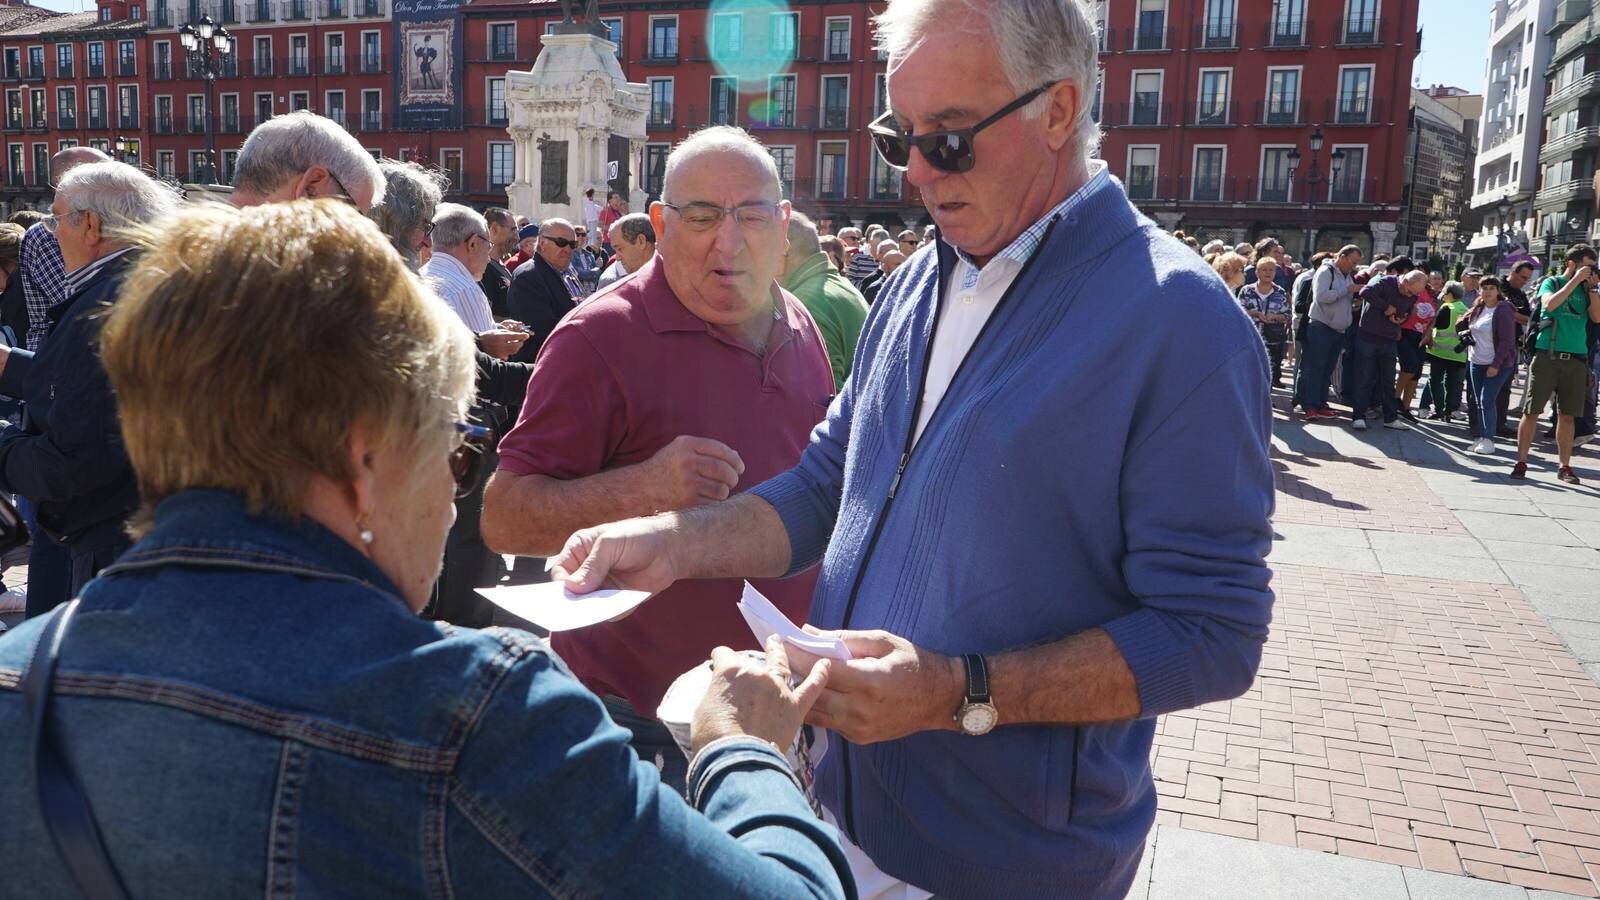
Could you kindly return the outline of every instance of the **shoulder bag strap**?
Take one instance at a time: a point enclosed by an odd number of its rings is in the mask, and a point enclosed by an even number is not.
[[[91,900],[127,900],[127,893],[107,853],[91,807],[71,766],[59,747],[48,717],[53,677],[67,628],[80,603],[76,598],[53,613],[42,632],[22,681],[27,717],[31,763],[37,786],[40,812],[56,848],[83,896]]]

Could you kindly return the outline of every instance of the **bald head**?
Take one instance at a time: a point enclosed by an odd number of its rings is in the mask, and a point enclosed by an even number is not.
[[[50,159],[50,176],[51,184],[59,184],[62,178],[75,167],[85,164],[112,161],[107,154],[95,148],[84,146],[77,146],[58,151]]]

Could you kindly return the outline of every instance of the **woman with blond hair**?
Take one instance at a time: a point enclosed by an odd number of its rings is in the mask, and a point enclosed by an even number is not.
[[[1214,269],[1226,284],[1230,292],[1237,296],[1239,290],[1245,283],[1244,271],[1249,261],[1239,253],[1231,251],[1224,251],[1215,258],[1212,263]]]
[[[104,366],[120,400],[123,434],[144,501],[133,548],[57,613],[28,621],[0,645],[0,671],[22,674],[0,697],[0,759],[31,761],[0,781],[0,814],[11,846],[32,848],[7,860],[6,879],[38,897],[98,896],[234,897],[272,893],[350,897],[499,896],[843,897],[852,881],[834,831],[816,819],[776,743],[788,746],[828,676],[824,665],[792,689],[782,644],[770,643],[765,661],[714,649],[712,684],[692,726],[691,807],[628,749],[628,735],[539,639],[520,631],[461,629],[417,618],[439,569],[456,493],[473,481],[479,428],[463,421],[473,397],[473,336],[410,272],[376,227],[352,207],[325,198],[236,209],[216,203],[181,212],[131,273],[102,333]]]

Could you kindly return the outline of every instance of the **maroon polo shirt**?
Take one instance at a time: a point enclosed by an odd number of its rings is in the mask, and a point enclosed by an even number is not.
[[[715,439],[737,450],[746,467],[736,490],[742,491],[796,465],[813,427],[823,418],[834,388],[829,362],[815,322],[794,295],[781,291],[785,317],[775,322],[765,358],[695,316],[677,300],[656,257],[632,276],[580,304],[553,331],[539,353],[518,422],[499,444],[500,468],[515,474],[574,479],[643,462],[681,434]],[[715,646],[756,649],[758,645],[735,605],[743,591],[741,580],[682,581],[647,602],[624,620],[552,635],[552,646],[593,692],[623,696],[642,714],[652,716],[675,677],[704,661]],[[790,579],[754,580],[756,587],[797,623],[806,621],[817,574],[814,570]]]

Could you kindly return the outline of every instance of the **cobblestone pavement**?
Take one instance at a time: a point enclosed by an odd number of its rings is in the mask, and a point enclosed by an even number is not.
[[[1459,453],[1467,439],[1453,426],[1408,433],[1357,434],[1342,424],[1300,424],[1280,416],[1275,429],[1274,465],[1279,492],[1274,556],[1275,620],[1256,685],[1242,698],[1163,718],[1153,756],[1162,834],[1201,831],[1407,867],[1406,886],[1429,872],[1591,897],[1600,896],[1600,688],[1591,676],[1600,666],[1600,591],[1593,588],[1600,566],[1600,456],[1587,449],[1574,462],[1587,485],[1570,489],[1537,464],[1528,482],[1506,479],[1509,459],[1482,460]]]

